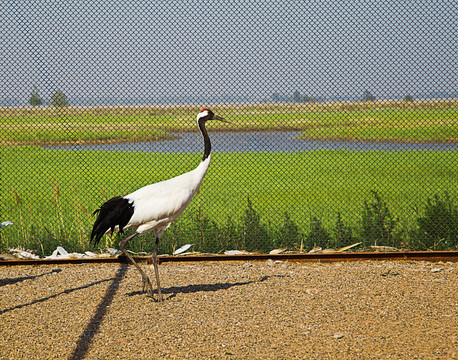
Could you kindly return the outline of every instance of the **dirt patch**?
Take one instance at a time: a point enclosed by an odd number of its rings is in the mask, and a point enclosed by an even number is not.
[[[458,264],[415,262],[362,262],[329,264],[272,262],[248,263],[163,263],[160,267],[165,303],[157,303],[140,292],[140,277],[135,269],[124,265],[22,266],[0,268],[0,359],[231,359],[458,359]]]

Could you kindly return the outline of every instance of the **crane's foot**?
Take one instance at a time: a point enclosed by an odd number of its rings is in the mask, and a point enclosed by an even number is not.
[[[153,297],[153,293],[152,286],[151,282],[148,276],[146,275],[142,275],[143,291],[144,292],[146,291],[150,297]]]
[[[148,276],[146,276],[148,275],[142,276],[143,289],[141,290],[144,292],[146,292],[149,297],[153,298],[153,291],[152,284]],[[160,287],[158,290],[158,302],[163,302],[164,300],[161,291]]]

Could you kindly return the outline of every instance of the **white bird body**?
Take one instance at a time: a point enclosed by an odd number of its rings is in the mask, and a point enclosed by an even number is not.
[[[153,256],[152,256],[158,289],[159,300],[162,301],[157,262],[157,250],[160,237],[170,225],[186,208],[198,190],[209,167],[211,156],[211,144],[205,126],[206,121],[213,120],[219,120],[225,122],[230,122],[216,115],[210,110],[204,109],[197,116],[197,123],[204,140],[204,154],[201,163],[194,169],[179,176],[143,187],[125,196],[117,196],[106,201],[99,209],[95,211],[98,215],[93,227],[90,240],[97,244],[104,234],[116,231],[123,233],[124,228],[136,227],[136,232],[124,239],[119,244],[120,248],[124,254],[137,268],[141,274],[144,287],[152,297],[152,288],[149,278],[138,265],[124,247],[129,240],[138,235],[153,231],[155,232],[156,240]]]
[[[133,227],[137,227],[137,232],[141,234],[153,231],[160,237],[167,228],[186,208],[199,188],[210,164],[211,155],[200,163],[199,166],[191,171],[170,179],[149,185],[139,189],[130,194],[124,196],[134,207],[134,213],[125,228]]]

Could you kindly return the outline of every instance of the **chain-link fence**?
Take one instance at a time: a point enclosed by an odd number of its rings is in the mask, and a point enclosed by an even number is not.
[[[47,256],[58,244],[77,251],[90,249],[89,238],[95,218],[92,214],[105,200],[194,169],[201,161],[204,144],[196,125],[196,115],[205,107],[237,124],[207,123],[213,148],[212,163],[200,189],[185,212],[172,225],[161,240],[162,254],[188,243],[200,252],[220,252],[233,249],[266,252],[276,248],[303,252],[314,247],[339,248],[359,243],[360,248],[378,245],[416,249],[456,248],[458,240],[457,26],[457,6],[455,1],[379,2],[282,2],[240,1],[231,2],[61,1],[8,1],[3,3],[0,47],[2,53],[0,107],[1,195],[0,220],[14,223],[0,230],[2,250],[17,246],[34,249]],[[152,251],[154,234],[136,238],[129,247],[136,251]],[[101,246],[117,246],[118,237],[105,236]]]

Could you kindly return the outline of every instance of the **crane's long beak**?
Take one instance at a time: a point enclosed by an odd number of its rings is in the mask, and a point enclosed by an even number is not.
[[[235,122],[228,120],[225,119],[217,115],[214,115],[213,120],[216,120],[231,124],[236,124]]]

